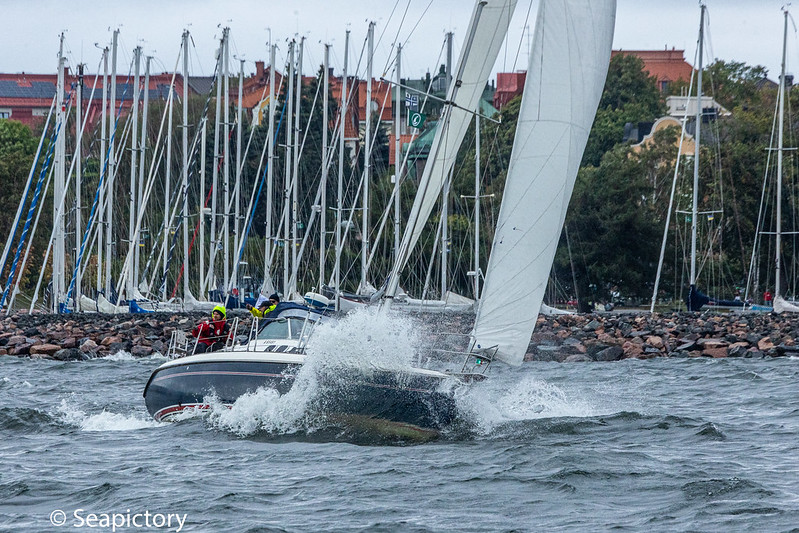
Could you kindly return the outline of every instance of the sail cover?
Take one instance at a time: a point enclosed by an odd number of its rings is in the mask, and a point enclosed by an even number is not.
[[[399,283],[398,275],[405,265],[439,196],[444,183],[454,163],[459,148],[473,117],[472,111],[477,109],[479,101],[508,30],[509,24],[516,6],[516,0],[478,0],[473,11],[465,43],[460,53],[447,94],[447,100],[453,104],[443,108],[439,123],[411,210],[401,245],[390,276],[387,294],[394,297]]]
[[[539,6],[529,64],[498,222],[472,337],[473,347],[483,349],[497,346],[497,359],[516,365],[522,362],[534,329],[578,169],[602,92],[608,68],[615,20],[616,0],[542,0]]]

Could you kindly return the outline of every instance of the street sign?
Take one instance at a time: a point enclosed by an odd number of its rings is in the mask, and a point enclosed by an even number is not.
[[[416,112],[408,112],[408,126],[416,128],[421,128],[424,123],[426,119],[426,115]]]

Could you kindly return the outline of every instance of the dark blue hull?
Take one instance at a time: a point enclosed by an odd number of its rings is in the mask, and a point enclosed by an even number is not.
[[[452,423],[456,415],[454,395],[441,388],[447,378],[437,374],[397,371],[375,371],[365,375],[353,370],[344,375],[321,376],[319,381],[321,390],[317,408],[329,416],[370,421],[378,421],[425,430],[440,430]],[[154,371],[144,391],[145,403],[150,414],[157,420],[167,420],[186,409],[208,409],[204,399],[212,394],[224,404],[231,405],[242,395],[262,387],[275,389],[281,394],[288,392],[301,365],[266,361],[208,361],[163,367]]]

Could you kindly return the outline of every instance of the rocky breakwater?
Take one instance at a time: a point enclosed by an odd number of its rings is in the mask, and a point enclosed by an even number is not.
[[[795,344],[799,336],[799,316],[768,314],[734,314],[698,313],[642,314],[600,314],[540,316],[524,360],[569,362],[592,361],[614,361],[629,358],[647,359],[658,357],[701,357],[716,358],[735,357],[752,358],[775,357],[790,355],[799,356],[799,347]]]
[[[202,313],[152,313],[137,315],[110,315],[90,313],[76,314],[63,315],[43,314],[15,314],[0,321],[0,354],[40,359],[81,360],[105,356],[125,351],[136,357],[149,356],[157,352],[165,355],[173,330],[189,331],[193,325],[206,316]]]

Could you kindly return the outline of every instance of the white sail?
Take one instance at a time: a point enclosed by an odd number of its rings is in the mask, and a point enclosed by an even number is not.
[[[533,332],[578,169],[603,88],[609,63],[616,8],[616,0],[542,0],[539,7],[529,65],[498,223],[472,337],[473,348],[498,348],[496,357],[510,364],[521,364]]]
[[[516,6],[516,0],[481,0],[476,3],[470,22],[465,44],[462,50],[446,97],[453,105],[444,107],[419,186],[390,279],[387,294],[394,296],[399,283],[398,274],[404,267],[440,194],[443,184],[453,165],[459,148],[472,119],[472,110],[476,109],[508,29],[509,24]]]

